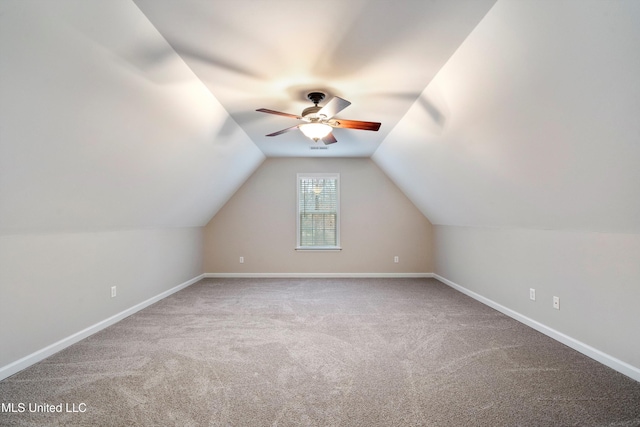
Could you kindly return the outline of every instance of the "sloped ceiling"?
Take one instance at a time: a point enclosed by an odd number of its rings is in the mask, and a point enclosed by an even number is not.
[[[434,224],[600,231],[631,233],[640,233],[640,59],[640,2],[633,0],[600,1],[568,0],[553,2],[500,0],[463,43],[377,150],[373,158]]]
[[[0,233],[11,233],[192,226],[204,225],[263,160],[264,155],[131,1],[3,1],[0,7]],[[155,63],[153,55],[160,53],[165,58],[161,64]]]
[[[266,156],[370,156],[388,133],[399,121],[429,82],[495,2],[495,0],[405,0],[398,2],[383,0],[326,0],[319,3],[308,3],[297,0],[218,0],[206,2],[199,0],[164,1],[134,0],[140,9]],[[330,146],[326,151],[309,150],[315,144],[297,130],[275,137],[265,135],[298,124],[295,119],[255,112],[258,107],[298,114],[312,104],[305,95],[314,90],[324,91],[330,97],[339,96],[351,101],[352,105],[339,114],[338,118],[382,122],[379,132],[335,129],[334,133],[339,142]],[[156,62],[161,63],[163,59],[159,51]]]
[[[0,74],[0,233],[44,232],[204,225],[267,156],[370,156],[459,45],[493,5],[496,0],[459,0],[405,1],[401,7],[385,0],[326,1],[312,9],[295,0],[254,1],[250,0],[182,1],[163,2],[140,0],[89,1],[59,0],[53,2],[6,0],[0,3]],[[345,118],[383,122],[380,133],[336,129],[339,142],[325,152],[309,151],[310,141],[294,131],[274,141],[263,135],[292,125],[290,119],[258,113],[254,109],[264,107],[297,113],[309,104],[304,95],[311,90],[324,90],[329,97],[339,95],[353,102]]]
[[[640,89],[637,78],[640,73],[640,3],[634,0],[568,0],[543,2],[532,0],[447,0],[390,2],[384,0],[326,1],[312,7],[292,0],[255,1],[237,0],[155,2],[150,0],[79,1],[59,0],[54,2],[2,0],[0,12],[0,233],[120,228],[204,226],[266,156],[371,156],[434,224],[640,232],[640,145]],[[293,131],[276,139],[263,135],[292,125],[290,119],[254,112],[259,106],[294,113],[309,105],[303,95],[317,88],[354,102],[340,117],[383,122],[380,132],[335,130],[340,143],[323,152],[309,150],[310,142]]]

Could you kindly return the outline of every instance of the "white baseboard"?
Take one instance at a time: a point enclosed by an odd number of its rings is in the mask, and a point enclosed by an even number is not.
[[[205,275],[200,275],[144,301],[78,332],[70,336],[65,338],[5,366],[0,368],[0,380],[8,377],[34,364],[95,333],[161,300],[166,297],[187,287],[202,279]]]
[[[635,380],[640,382],[640,369],[618,359],[523,315],[463,287],[437,274],[431,273],[204,273],[179,285],[131,307],[117,314],[5,366],[0,368],[0,380],[8,377],[115,323],[195,283],[204,278],[435,278],[443,283],[508,316],[558,341],[607,366]]]
[[[571,337],[499,304],[494,301],[467,289],[437,274],[433,274],[433,277],[447,285],[496,310],[544,334],[593,359],[635,380],[640,382],[640,369],[603,352]]]
[[[202,275],[205,278],[434,278],[434,273],[239,273],[206,273]]]

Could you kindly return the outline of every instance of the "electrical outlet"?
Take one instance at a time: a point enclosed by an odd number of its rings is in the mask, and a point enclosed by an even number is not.
[[[117,293],[117,289],[116,286],[112,286],[111,289],[111,296],[112,298],[116,297]]]
[[[529,296],[530,300],[535,301],[536,299],[535,289],[534,288],[530,288],[529,292]]]
[[[399,256],[394,256],[394,263],[399,263]]]
[[[555,296],[553,296],[553,308],[559,310],[560,308],[560,301],[559,297]]]
[[[239,263],[243,264],[244,262],[244,258],[245,257],[241,256],[239,258]]]

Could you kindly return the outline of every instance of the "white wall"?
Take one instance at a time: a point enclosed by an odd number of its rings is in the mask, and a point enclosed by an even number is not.
[[[200,275],[202,266],[202,228],[177,228],[171,229],[126,230],[94,232],[8,235],[0,236],[0,318],[0,374],[4,374],[3,367],[113,316]],[[111,299],[110,292],[111,286],[117,286],[117,296]]]
[[[474,227],[434,226],[434,239],[436,247],[435,268],[437,274],[465,288],[578,341],[630,365],[622,371],[640,381],[640,352],[638,303],[640,296],[640,235],[549,230],[484,228]],[[560,311],[552,307],[552,296],[560,297]],[[529,288],[536,289],[536,302],[529,299]]]
[[[423,92],[421,97],[375,153],[373,159],[435,225],[436,273],[460,285],[634,366],[636,378],[640,378],[638,335],[640,328],[639,291],[640,191],[640,102],[640,2],[633,0],[565,0],[541,2],[534,0],[499,0]],[[562,310],[552,311],[549,299],[553,295],[561,296]],[[528,287],[538,289],[539,301],[529,304]]]
[[[14,372],[18,361],[78,333],[200,275],[202,271],[202,228],[265,157],[130,0],[92,1],[61,0],[53,2],[3,0],[0,4],[0,236],[0,377]],[[118,297],[110,299],[110,287],[116,285]]]
[[[369,158],[268,158],[209,223],[205,228],[204,269],[206,273],[397,273],[431,273],[433,268],[431,224],[422,214]],[[296,251],[296,173],[329,173],[340,172],[340,207],[341,251]],[[245,263],[239,264],[239,256],[244,256]],[[394,256],[399,256],[400,263],[394,263]]]

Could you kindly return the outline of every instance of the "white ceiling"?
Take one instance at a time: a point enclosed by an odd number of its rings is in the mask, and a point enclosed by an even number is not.
[[[536,0],[500,0],[463,43],[372,157],[432,222],[438,224],[629,233],[640,233],[640,67],[640,2],[633,0],[566,0],[542,3]]]
[[[264,155],[235,123],[211,93],[184,63],[130,0],[90,1],[61,0],[48,2],[2,0],[0,4],[0,227],[0,233],[88,231],[112,229],[179,227],[204,225],[264,159]],[[146,67],[148,55],[162,50],[166,61],[154,68]]]
[[[1,0],[0,13],[0,233],[192,226],[204,226],[267,156],[370,156],[434,224],[640,233],[640,23],[640,3],[636,0],[571,0],[425,1],[324,1],[319,7],[288,0],[257,1],[57,0]],[[339,142],[325,151],[308,149],[312,143],[294,132],[270,139],[263,135],[292,125],[291,119],[254,112],[261,107],[296,113],[308,105],[303,95],[317,88],[354,102],[337,117],[382,122],[380,133],[335,129]]]
[[[134,0],[144,14],[266,156],[371,156],[378,146],[400,120],[427,85],[496,0],[413,0],[398,2],[383,0],[326,0],[318,4],[304,3],[297,0],[218,0],[214,1],[188,0],[174,1]],[[312,104],[305,94],[318,89],[330,96],[341,96],[353,104],[339,114],[339,118],[382,122],[379,132],[337,129],[333,132],[339,142],[323,150],[310,150],[310,146],[317,145],[297,131],[273,137],[264,135],[295,125],[295,119],[255,112],[256,108],[265,108],[296,114]],[[167,52],[150,45],[148,67],[158,66],[166,58]]]

